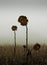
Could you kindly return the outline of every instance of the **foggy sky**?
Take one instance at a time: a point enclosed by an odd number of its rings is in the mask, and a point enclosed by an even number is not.
[[[26,36],[25,29],[26,31],[25,27],[21,26],[18,22],[19,21],[17,21],[19,16],[22,15],[28,16],[27,17],[29,22],[28,23],[28,34],[29,40],[28,38],[29,44],[30,44],[38,42],[41,43],[47,43],[47,0],[0,0],[0,44],[13,44],[14,42],[13,37],[13,33],[11,29],[12,24],[13,25],[17,25],[18,26],[18,30],[16,31],[17,35],[17,44],[25,44],[26,40],[25,42],[25,34]]]

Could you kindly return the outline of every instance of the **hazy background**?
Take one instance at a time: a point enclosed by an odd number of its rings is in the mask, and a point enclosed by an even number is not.
[[[26,39],[25,36],[26,34],[25,31],[26,33],[25,29],[26,31],[25,26],[21,26],[19,22],[18,24],[18,20],[17,22],[19,16],[22,15],[28,16],[27,17],[29,21],[28,24],[28,36],[29,40],[28,38],[29,44],[30,44],[38,42],[41,44],[42,43],[46,43],[47,45],[47,0],[0,0],[0,44],[3,44],[1,45],[6,44],[13,44],[14,42],[12,29],[11,31],[11,28],[12,25],[17,25],[18,27],[18,29],[16,33],[17,33],[17,37],[16,35],[17,39],[17,45],[20,44],[25,44],[26,41],[24,40]]]

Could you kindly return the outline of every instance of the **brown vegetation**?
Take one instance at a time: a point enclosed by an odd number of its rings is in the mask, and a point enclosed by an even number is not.
[[[32,49],[32,46],[29,47],[30,50],[31,50],[31,57],[29,56],[30,58],[28,59],[29,62],[28,64],[30,64],[30,65],[33,64],[33,65],[36,65],[37,64],[37,65],[42,65],[43,64],[43,65],[47,65],[47,46],[46,45],[45,46],[43,44],[39,50],[39,52],[37,53],[37,57],[36,57],[36,51],[34,49]],[[8,46],[0,46],[0,60],[2,58],[2,60],[6,58],[6,59],[9,59],[9,58],[12,60],[13,57],[14,57],[14,51],[13,50],[14,50],[14,46],[10,46],[9,44]],[[27,60],[26,59],[24,55],[24,48],[22,46],[18,46],[16,47],[16,57],[18,58],[16,59],[17,63],[18,63],[17,65],[18,65],[18,64],[20,65]],[[30,60],[32,61],[30,62]],[[19,64],[20,62],[21,64]],[[3,61],[2,61],[3,62]],[[26,63],[25,64],[26,64]]]

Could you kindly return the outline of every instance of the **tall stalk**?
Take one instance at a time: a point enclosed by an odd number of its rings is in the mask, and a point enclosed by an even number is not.
[[[26,47],[28,51],[28,28],[26,24]]]
[[[14,30],[14,44],[15,42],[14,49],[14,57],[16,57],[16,32]]]

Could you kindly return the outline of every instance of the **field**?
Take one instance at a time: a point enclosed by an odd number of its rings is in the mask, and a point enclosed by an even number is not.
[[[5,46],[0,46],[0,65],[47,65],[47,45],[41,45],[40,49],[37,51],[36,52],[33,48],[33,45],[29,46],[29,48],[31,52],[28,56],[27,58],[26,51],[22,46],[17,46],[16,49],[16,55],[15,56],[17,57],[14,57],[14,46],[10,45],[3,45]]]

